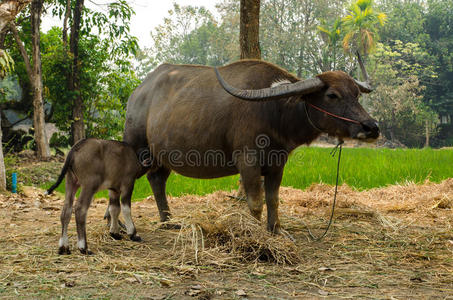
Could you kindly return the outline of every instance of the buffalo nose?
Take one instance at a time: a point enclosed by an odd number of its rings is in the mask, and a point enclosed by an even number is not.
[[[361,122],[362,127],[364,130],[367,137],[368,138],[378,138],[380,133],[380,128],[379,130],[378,123],[374,120],[371,120],[367,121]]]

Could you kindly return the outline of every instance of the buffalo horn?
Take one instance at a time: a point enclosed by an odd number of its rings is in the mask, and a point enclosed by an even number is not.
[[[230,94],[238,98],[249,101],[265,101],[274,100],[282,98],[291,96],[308,94],[321,89],[325,84],[318,78],[312,78],[290,84],[280,85],[273,87],[254,90],[243,90],[235,88],[228,84],[221,76],[217,68],[215,68],[216,75],[219,82],[225,90]]]

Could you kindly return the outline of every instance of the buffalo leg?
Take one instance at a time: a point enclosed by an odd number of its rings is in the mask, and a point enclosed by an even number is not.
[[[82,186],[82,188],[77,204],[75,211],[76,224],[78,237],[78,248],[82,254],[92,254],[92,252],[88,250],[86,235],[86,222],[87,212],[92,200],[93,195],[95,194],[96,188],[91,186]]]
[[[261,216],[263,208],[263,196],[261,186],[261,172],[259,168],[249,167],[241,170],[241,174],[242,180],[247,197],[247,202],[251,213],[256,219],[261,220]]]
[[[149,181],[152,188],[153,192],[159,212],[160,216],[160,222],[164,222],[168,221],[171,215],[166,196],[166,183],[171,171],[165,168],[160,168],[155,172],[151,172],[147,173],[147,177]]]
[[[267,224],[267,229],[272,232],[276,234],[280,233],[280,223],[278,214],[279,198],[278,199],[279,193],[279,188],[281,183],[283,172],[283,168],[276,170],[274,170],[265,176],[265,197],[267,209],[267,215],[268,219]]]
[[[76,193],[79,186],[77,184],[75,179],[72,174],[68,173],[66,177],[65,190],[65,201],[62,210],[60,218],[62,226],[62,234],[59,241],[59,249],[58,254],[70,254],[69,245],[68,235],[67,230],[68,232],[68,226],[71,218],[74,199]]]
[[[106,211],[103,218],[105,219],[103,220],[107,220],[107,225],[110,229],[111,225],[110,206],[109,208],[110,204],[109,204],[106,209]],[[126,226],[118,219],[118,224],[120,228],[126,230]]]
[[[131,198],[133,190],[134,184],[133,182],[132,184],[127,187],[123,188],[122,186],[121,199],[121,210],[123,214],[124,219],[127,233],[131,240],[134,241],[141,241],[141,239],[137,234],[135,226],[132,219],[131,212]]]
[[[118,192],[111,190],[109,190],[109,205],[108,207],[110,219],[110,228],[109,232],[112,237],[116,240],[121,240],[122,238],[121,233],[120,235],[119,229],[118,218],[121,210],[120,205],[120,196]]]

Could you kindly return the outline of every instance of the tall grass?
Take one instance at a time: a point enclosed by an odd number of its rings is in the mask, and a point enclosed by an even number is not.
[[[435,182],[439,182],[446,178],[453,177],[453,150],[413,149],[379,149],[357,148],[343,148],[340,175],[340,183],[345,183],[360,190],[400,183],[410,182],[421,183],[428,179]],[[302,189],[319,182],[330,184],[335,184],[335,172],[337,157],[333,158],[329,155],[331,148],[300,147],[291,155],[285,169],[282,185]],[[219,190],[235,190],[238,185],[238,175],[215,179],[196,179],[184,177],[178,174],[172,173],[167,184],[167,194],[171,196],[179,196],[185,194],[192,194],[203,195]],[[145,198],[153,193],[145,176],[136,181],[133,199],[137,200]],[[107,197],[107,192],[101,192],[96,196]],[[64,192],[64,184],[61,184],[57,191]]]

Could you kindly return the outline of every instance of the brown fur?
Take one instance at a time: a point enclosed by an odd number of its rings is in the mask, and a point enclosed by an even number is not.
[[[75,214],[77,229],[79,250],[86,254],[90,253],[86,240],[86,216],[93,197],[96,192],[103,189],[109,189],[109,207],[112,220],[110,230],[110,234],[116,239],[120,239],[118,216],[120,212],[120,200],[126,222],[127,231],[132,240],[140,240],[136,233],[130,214],[131,197],[135,180],[141,170],[141,166],[133,148],[123,142],[102,140],[90,138],[80,141],[70,150],[57,183],[48,190],[49,195],[58,185],[66,173],[66,196],[61,215],[62,231],[59,248],[59,254],[69,253],[67,230],[71,216],[74,198],[77,191],[81,187],[81,192],[75,208]]]
[[[165,192],[166,180],[172,170],[189,177],[202,178],[214,178],[240,173],[243,181],[250,209],[253,215],[259,219],[263,208],[260,190],[260,175],[265,176],[265,189],[268,214],[268,229],[278,233],[280,225],[278,218],[278,192],[287,155],[299,145],[311,143],[321,133],[317,128],[328,134],[342,138],[376,138],[379,132],[374,120],[367,114],[357,101],[360,93],[359,88],[351,77],[342,72],[326,72],[318,76],[326,85],[321,89],[307,95],[262,102],[250,102],[239,99],[230,95],[220,85],[212,67],[164,64],[148,75],[142,84],[134,91],[128,102],[124,138],[135,150],[149,146],[155,159],[157,170],[151,171],[147,175],[153,190],[162,221],[167,221],[170,215]],[[284,80],[294,83],[299,79],[275,65],[257,60],[243,60],[218,69],[226,82],[237,89],[260,89],[270,87],[272,83]],[[170,153],[180,152],[183,156],[194,150],[202,156],[213,150],[223,152],[227,161],[232,160],[234,154],[239,153],[234,164],[220,166],[205,162],[195,166],[183,161],[179,164],[175,164]],[[310,107],[306,110],[303,101],[310,102],[338,115],[358,121],[362,124],[354,124],[330,117]],[[274,151],[283,153],[281,161],[261,163],[262,159],[267,160]],[[256,144],[256,139],[261,136],[266,136],[268,142],[263,148]],[[332,100],[327,96],[333,93],[339,97]],[[255,163],[246,163],[247,158],[255,159]],[[255,150],[257,154],[247,154],[247,150]]]

